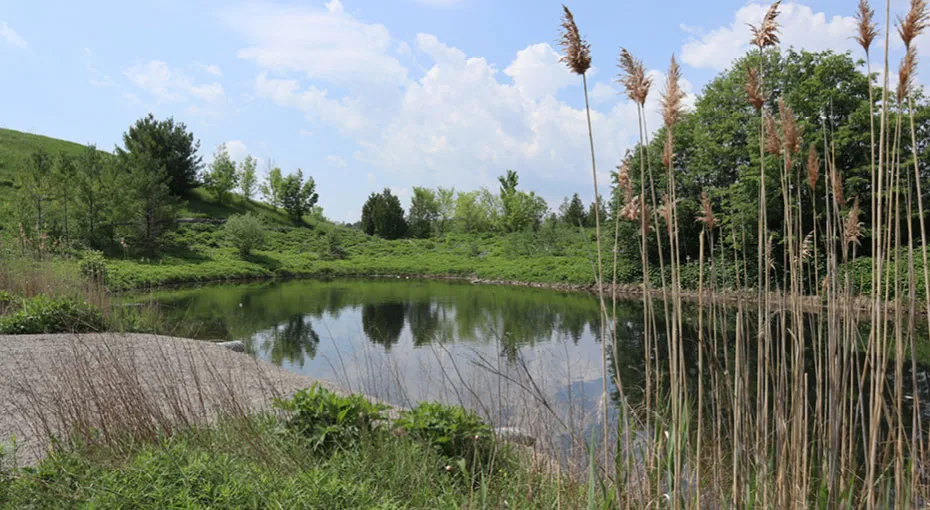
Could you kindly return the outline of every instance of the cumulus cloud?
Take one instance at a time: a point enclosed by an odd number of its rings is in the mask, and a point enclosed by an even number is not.
[[[354,159],[372,168],[367,185],[374,188],[383,177],[386,184],[446,185],[466,189],[495,185],[497,175],[509,168],[518,171],[526,184],[547,196],[563,193],[566,183],[575,190],[590,190],[590,166],[586,115],[581,102],[580,83],[565,70],[553,48],[547,43],[534,44],[516,52],[503,72],[484,58],[471,56],[429,34],[417,34],[412,47],[425,71],[415,79],[406,79],[410,70],[379,64],[368,70],[367,83],[395,82],[394,92],[386,93],[383,87],[349,87],[325,70],[305,68],[301,65],[282,66],[278,60],[254,59],[260,69],[255,81],[256,95],[281,106],[303,112],[312,121],[337,130],[356,144]],[[592,88],[596,108],[591,113],[600,178],[604,179],[638,138],[637,108],[611,86],[601,82]],[[378,39],[379,52],[372,52],[370,43],[351,50],[372,60],[395,62],[383,53],[401,45],[384,33],[386,40]],[[327,12],[300,11],[304,16],[336,19],[342,31],[361,23],[331,5]],[[658,95],[654,94],[647,105],[650,127],[659,128]],[[331,46],[329,42],[304,40],[303,50],[313,55]],[[349,51],[348,42],[355,36],[333,33],[332,37],[340,51]],[[292,7],[270,7],[264,15],[274,19],[285,13],[295,15]],[[683,88],[689,95],[685,104],[694,104],[693,86],[683,81]],[[248,41],[272,39],[272,35],[247,34]],[[535,186],[546,181],[564,183],[546,190]],[[559,98],[577,92],[574,102],[568,103]],[[661,72],[649,72],[658,83],[665,79]]]
[[[733,61],[746,53],[749,49],[750,29],[748,24],[758,25],[768,8],[768,4],[753,3],[745,6],[736,11],[733,21],[729,25],[708,31],[682,25],[682,30],[693,36],[682,45],[681,58],[684,63],[696,68],[707,68],[717,70],[725,69]],[[782,4],[779,19],[781,26],[781,44],[785,47],[791,46],[812,51],[821,51],[829,49],[836,51],[854,50],[857,46],[852,38],[856,30],[856,23],[853,16],[835,16],[829,17],[823,12],[814,12],[812,8],[806,5],[795,3]]]
[[[331,0],[321,9],[273,4],[250,4],[231,9],[222,16],[227,24],[246,39],[248,46],[238,51],[238,58],[253,61],[262,68],[277,72],[300,71],[309,78],[347,85],[366,84],[398,84],[406,81],[406,70],[395,57],[391,56],[392,42],[387,28],[380,24],[365,23],[346,13],[340,0]]]
[[[233,161],[240,162],[249,154],[248,149],[245,143],[239,140],[231,140],[224,143],[225,144],[227,152]]]
[[[184,101],[192,98],[206,102],[217,103],[225,99],[224,89],[218,82],[199,84],[195,83],[181,71],[172,68],[163,61],[153,60],[145,63],[138,63],[123,70],[123,73],[130,82],[137,87],[148,92],[158,100],[169,102]]]
[[[8,44],[15,47],[23,49],[27,48],[28,44],[24,38],[4,22],[0,22],[0,39],[4,40]]]
[[[515,86],[528,97],[538,99],[548,95],[553,95],[561,89],[577,83],[578,77],[570,73],[566,66],[559,61],[560,57],[548,43],[539,43],[520,50],[511,64],[503,72],[512,79]]]

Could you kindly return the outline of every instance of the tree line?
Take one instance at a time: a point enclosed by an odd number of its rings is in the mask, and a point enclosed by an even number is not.
[[[551,211],[545,200],[533,192],[518,189],[519,177],[516,171],[508,170],[505,174],[499,177],[499,188],[497,194],[485,187],[472,191],[457,191],[453,188],[438,187],[434,189],[423,187],[413,187],[409,208],[405,211],[398,197],[388,188],[379,193],[372,193],[363,206],[359,226],[365,233],[391,239],[404,237],[425,238],[453,232],[462,233],[502,233],[538,231],[544,223],[557,224],[579,227],[592,227],[594,220],[594,202],[587,211],[577,193],[570,199],[566,198],[558,212]],[[601,200],[602,214],[606,217],[607,212]]]

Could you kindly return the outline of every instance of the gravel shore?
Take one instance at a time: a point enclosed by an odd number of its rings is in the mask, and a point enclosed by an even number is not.
[[[234,411],[258,411],[270,409],[273,397],[289,397],[297,390],[318,383],[334,391],[343,392],[331,383],[292,373],[248,355],[234,352],[209,342],[155,335],[106,333],[93,334],[0,335],[0,448],[8,450],[15,438],[17,464],[32,465],[47,452],[49,435],[58,435],[77,424],[96,429],[107,423],[111,429],[123,425],[162,428],[168,422],[187,424],[208,422],[219,413]]]

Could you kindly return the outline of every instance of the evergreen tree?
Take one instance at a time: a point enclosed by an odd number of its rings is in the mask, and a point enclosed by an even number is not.
[[[405,235],[407,231],[407,223],[404,217],[404,211],[398,198],[392,194],[386,187],[381,194],[372,193],[362,208],[361,228],[369,235],[377,235],[386,239],[397,239]]]
[[[560,207],[560,211],[561,221],[571,226],[587,226],[587,215],[582,201],[576,192],[569,201],[567,197]]]
[[[123,136],[124,148],[117,148],[117,154],[130,153],[138,157],[143,155],[154,163],[153,168],[161,168],[167,174],[170,191],[180,196],[197,185],[197,176],[202,166],[202,159],[198,154],[200,144],[187,129],[184,123],[177,122],[172,118],[162,121],[157,120],[150,114],[135,122]]]

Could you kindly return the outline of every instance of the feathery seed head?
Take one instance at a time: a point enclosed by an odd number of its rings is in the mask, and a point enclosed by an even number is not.
[[[747,64],[746,68],[747,72],[746,82],[744,86],[749,102],[758,113],[764,104],[764,99],[758,75],[758,71]]]
[[[831,177],[833,190],[835,199],[837,204],[841,207],[845,206],[846,202],[844,195],[844,188],[843,184],[842,177],[834,166],[830,171]]]
[[[782,142],[778,130],[777,124],[773,116],[766,112],[764,114],[766,125],[766,152],[776,156],[781,154]]]
[[[674,158],[675,155],[673,151],[673,147],[674,139],[670,131],[666,139],[663,148],[662,163],[668,171],[671,171]]]
[[[760,50],[770,46],[774,46],[780,42],[778,34],[779,32],[779,25],[777,22],[778,10],[781,0],[776,0],[769,8],[759,26],[749,25],[752,32],[751,43],[759,48]]]
[[[783,98],[779,98],[779,112],[781,119],[784,146],[786,154],[797,153],[800,149],[800,135],[793,110],[788,104],[784,102]]]
[[[808,184],[813,193],[816,187],[816,184],[819,178],[819,174],[820,160],[815,146],[813,143],[809,148],[807,163],[808,177]]]
[[[715,219],[710,198],[706,191],[702,191],[701,198],[702,215],[697,218],[696,222],[703,223],[707,230],[713,230],[715,223]]]
[[[670,128],[680,120],[683,106],[682,104],[685,94],[680,87],[680,68],[673,54],[672,55],[667,75],[665,88],[661,95],[660,101],[663,111],[663,117],[666,127]]]
[[[899,68],[899,73],[897,89],[897,98],[899,105],[912,89],[913,85],[914,71],[916,70],[917,58],[916,53],[913,48],[909,48],[906,53],[905,57],[901,61]]]
[[[626,48],[622,48],[618,60],[618,67],[622,70],[617,81],[622,84],[626,91],[628,97],[632,100],[642,105],[644,104],[649,92],[652,82],[651,78],[647,77],[645,71],[642,61],[633,57]]]
[[[855,39],[863,48],[866,53],[869,52],[871,44],[878,35],[877,28],[877,24],[873,22],[874,10],[870,8],[867,0],[860,0],[856,17],[858,28],[858,33]]]
[[[854,202],[853,206],[848,213],[845,229],[844,236],[846,242],[859,244],[859,239],[861,236],[861,228],[862,224],[859,220],[859,203],[857,198]]]
[[[564,51],[564,54],[559,61],[566,63],[570,70],[576,74],[583,75],[591,66],[590,46],[581,36],[571,11],[563,4],[562,33],[559,42]]]
[[[898,17],[898,32],[907,49],[911,49],[911,44],[914,39],[921,34],[926,27],[930,16],[927,11],[927,5],[925,0],[911,0],[910,5],[910,9],[904,18]]]

